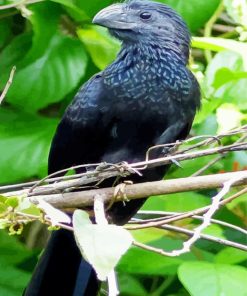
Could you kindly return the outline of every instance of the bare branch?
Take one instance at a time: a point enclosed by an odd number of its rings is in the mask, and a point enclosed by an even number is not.
[[[18,8],[20,6],[32,4],[40,2],[44,2],[44,0],[22,0],[16,3],[4,5],[0,5],[0,10],[4,10],[14,8]]]
[[[198,190],[217,188],[222,187],[224,183],[236,177],[240,179],[234,185],[234,186],[247,184],[247,171],[241,171],[237,172],[194,177],[180,178],[178,179],[166,180],[128,185],[125,186],[125,193],[129,200],[151,196]],[[57,194],[43,195],[37,195],[30,197],[31,201],[35,203],[39,199],[44,199],[45,201],[58,208],[75,208],[89,206],[93,204],[94,195],[104,195],[104,202],[106,203],[110,202],[114,198],[115,202],[124,200],[124,196],[114,196],[114,188],[109,188],[95,189],[84,191]]]

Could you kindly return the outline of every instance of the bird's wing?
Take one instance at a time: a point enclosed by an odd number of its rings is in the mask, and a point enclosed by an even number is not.
[[[101,75],[96,75],[89,80],[79,91],[72,102],[68,107],[60,123],[57,128],[55,135],[52,142],[49,156],[48,167],[49,174],[76,165],[94,162],[99,160],[99,155],[104,148],[105,137],[104,132],[106,127],[101,119],[102,115],[105,111],[100,108],[99,104],[104,98],[104,92]],[[98,144],[102,145],[96,149],[93,149],[93,146]]]

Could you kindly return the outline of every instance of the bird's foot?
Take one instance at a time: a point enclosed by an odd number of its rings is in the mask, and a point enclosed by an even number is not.
[[[129,180],[126,180],[122,183],[118,184],[115,188],[112,200],[110,201],[109,205],[108,205],[106,210],[109,210],[112,206],[117,200],[119,198],[123,199],[123,201],[124,206],[126,201],[127,203],[129,200],[125,191],[126,185],[130,185],[134,183],[133,182]]]
[[[106,162],[102,162],[96,167],[96,171],[103,171],[110,167],[112,164],[110,164]]]

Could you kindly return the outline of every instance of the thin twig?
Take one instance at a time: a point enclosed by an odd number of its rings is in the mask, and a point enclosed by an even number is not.
[[[218,243],[223,245],[236,248],[242,250],[247,251],[247,246],[231,241],[225,239],[219,238],[217,238],[213,236],[204,234],[200,234],[200,238],[203,239]],[[164,251],[163,249],[157,248],[143,244],[139,242],[134,241],[133,244],[134,245],[143,249],[157,253],[164,256],[168,256],[172,257],[177,256],[176,254],[169,252]],[[194,236],[194,231],[171,225],[165,225],[161,227],[161,228],[185,234],[190,236]]]
[[[228,152],[224,152],[226,153],[223,153],[218,156],[212,160],[207,164],[203,167],[198,170],[198,171],[191,175],[192,176],[198,176],[205,172],[205,171],[219,161],[223,158],[228,154]],[[236,141],[235,143],[240,143],[244,142],[247,138],[247,135],[245,135],[243,136]]]
[[[169,218],[166,216],[172,217],[176,217],[179,215],[183,214],[184,213],[175,212],[155,211],[138,211],[138,215],[155,215],[162,216],[158,218],[148,219],[138,219],[134,218],[129,222],[127,223],[132,224],[143,224],[151,222],[162,221],[160,220],[164,221],[164,219]],[[247,230],[244,229],[235,225],[219,220],[215,219],[210,219],[210,223],[215,224],[216,224],[229,228],[236,230],[243,233],[243,234],[247,235]],[[198,220],[203,220],[203,217],[198,215],[194,215],[190,217]]]
[[[205,27],[204,36],[206,37],[210,37],[212,33],[212,29],[214,24],[217,20],[221,13],[223,12],[224,8],[224,4],[222,0],[221,1],[218,7],[214,13],[206,24]],[[205,56],[207,60],[208,64],[210,62],[212,58],[212,54],[211,51],[207,50],[205,50]]]
[[[201,214],[207,212],[210,207],[211,206],[207,206],[205,207],[199,208],[195,210],[183,213],[176,216],[170,218],[166,218],[162,221],[152,222],[141,225],[133,226],[125,226],[126,229],[131,230],[138,230],[140,229],[153,227],[162,226],[162,225],[177,221],[194,216],[195,215]],[[226,204],[231,202],[233,200],[246,193],[247,193],[247,187],[225,199],[220,202],[220,206],[222,206]]]
[[[44,0],[22,0],[16,3],[4,5],[0,5],[0,10],[4,10],[14,8],[18,8],[19,6],[32,4],[40,2],[44,2]]]
[[[201,236],[203,230],[210,225],[210,220],[219,207],[221,199],[230,191],[231,186],[235,183],[241,178],[240,176],[236,176],[236,177],[229,180],[229,181],[225,182],[222,190],[216,195],[212,198],[212,203],[209,208],[207,212],[204,215],[203,223],[194,229],[194,232],[190,239],[186,241],[183,243],[183,247],[179,250],[173,250],[171,253],[176,256],[189,252],[191,247]],[[247,251],[247,247],[246,245],[246,249]]]
[[[0,99],[0,106],[7,93],[13,81],[13,78],[16,70],[16,66],[13,66],[9,76],[9,78],[1,94]]]

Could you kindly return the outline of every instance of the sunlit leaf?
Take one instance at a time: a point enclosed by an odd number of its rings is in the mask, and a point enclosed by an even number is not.
[[[247,1],[245,0],[224,0],[224,4],[227,10],[227,12],[232,18],[235,22],[242,25],[247,28]]]
[[[128,231],[123,228],[119,226],[113,225],[98,225],[92,224],[89,218],[87,213],[80,210],[76,210],[73,216],[73,220],[74,232],[77,243],[83,255],[95,269],[97,275],[100,280],[105,280],[107,276],[114,268],[122,256],[128,249],[133,241],[132,237]]]
[[[218,125],[218,133],[222,133],[238,127],[241,125],[241,121],[244,117],[244,116],[234,104],[231,104],[227,103],[229,104],[224,104],[222,105],[218,108],[216,113]]]
[[[43,210],[48,217],[51,222],[52,226],[55,226],[59,224],[60,223],[64,223],[68,224],[71,223],[71,218],[66,214],[60,210],[59,210],[55,208],[44,200],[39,200],[38,207]]]
[[[79,29],[77,32],[79,37],[85,45],[92,59],[96,66],[100,69],[104,69],[108,64],[114,60],[120,48],[120,45],[118,41],[109,36],[106,29],[100,27],[92,26],[87,28]]]

